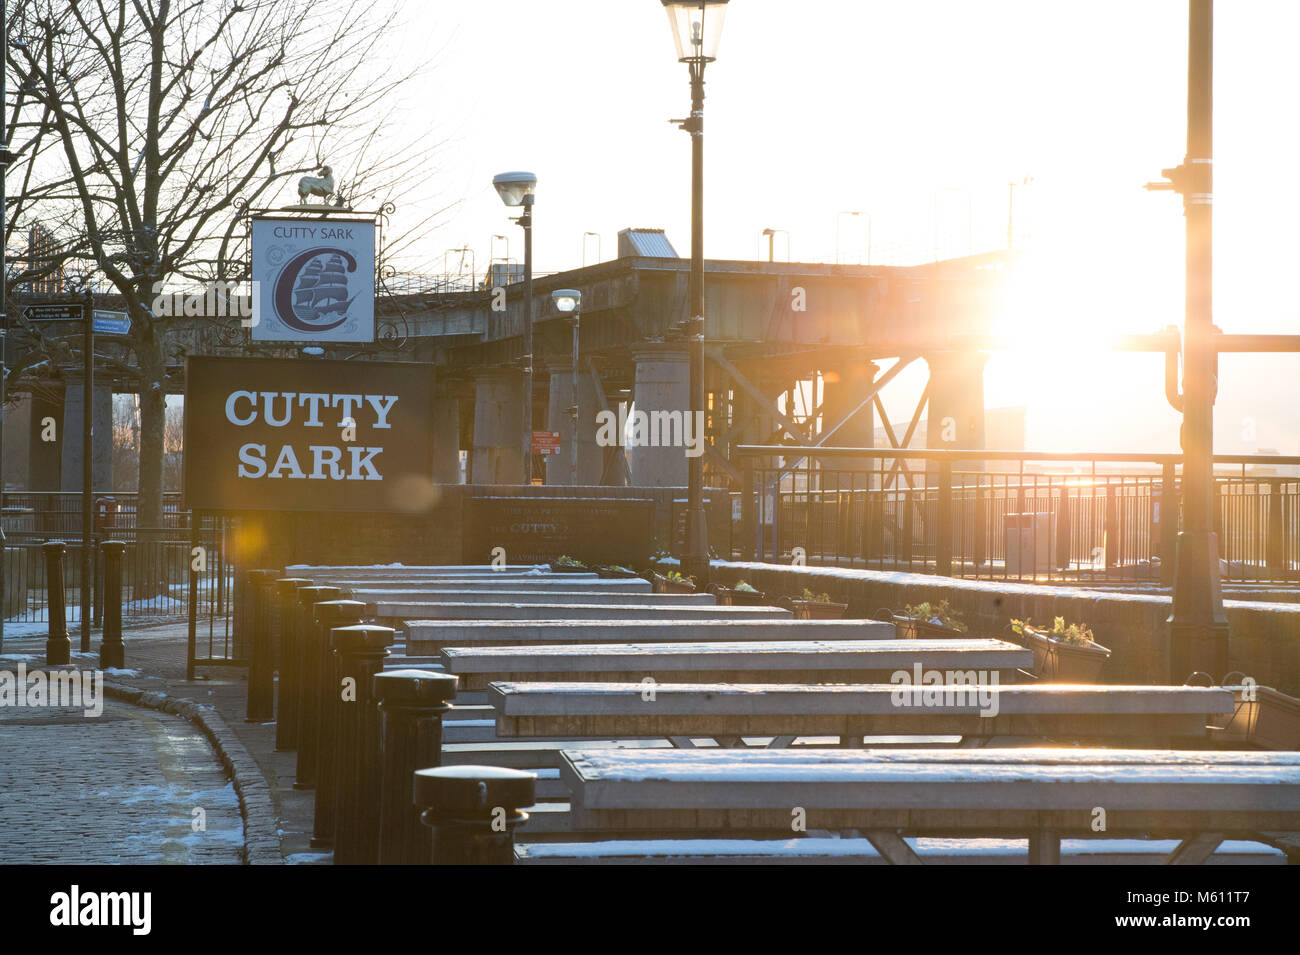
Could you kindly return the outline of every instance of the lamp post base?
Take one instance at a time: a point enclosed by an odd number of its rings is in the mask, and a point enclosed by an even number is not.
[[[705,509],[701,506],[687,511],[686,531],[687,537],[681,562],[681,572],[683,576],[694,578],[698,590],[703,590],[710,582],[710,563]]]
[[[1222,602],[1217,535],[1212,532],[1183,532],[1178,535],[1176,548],[1172,613],[1168,621],[1170,625],[1170,682],[1178,686],[1184,683],[1192,673],[1199,671],[1209,674],[1217,683],[1229,672],[1229,628]]]

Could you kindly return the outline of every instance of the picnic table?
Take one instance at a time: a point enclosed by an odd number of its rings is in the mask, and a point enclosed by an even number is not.
[[[447,621],[408,619],[406,625],[408,647],[411,653],[428,654],[445,647],[461,647],[528,644],[606,643],[613,644],[675,642],[688,638],[694,642],[717,641],[777,641],[889,639],[894,636],[893,624],[874,621],[850,620],[745,619],[705,620],[688,623],[664,619],[623,620],[619,621],[566,620],[561,618],[537,621]]]
[[[1140,738],[1158,739],[1207,737],[1210,716],[1232,712],[1232,692],[1219,688],[1180,686],[1111,686],[1048,684],[1038,685],[956,686],[915,690],[894,684],[718,684],[658,683],[650,694],[642,683],[494,682],[488,687],[488,699],[495,709],[498,737],[666,737],[685,747],[696,737],[711,738],[724,745],[737,745],[743,736],[774,737],[774,746],[789,746],[795,737],[830,736],[857,741],[866,736],[908,735],[1009,736],[1066,739]]]
[[[1300,831],[1300,753],[1030,748],[1003,750],[744,750],[668,749],[631,751],[567,751],[561,754],[561,776],[573,795],[574,826],[588,831],[678,833],[792,832],[792,818],[801,814],[808,830],[858,831],[893,864],[921,864],[902,835],[965,837],[1029,834],[1030,862],[1059,862],[1061,837],[1127,836],[1181,840],[1169,863],[1203,863],[1225,839]],[[1098,807],[1104,809],[1105,832],[1095,829]]]
[[[1000,683],[1015,683],[1017,670],[1032,665],[1032,651],[997,639],[972,638],[968,639],[904,640],[798,640],[583,644],[447,647],[440,652],[447,671],[459,676],[461,690],[483,690],[493,681],[522,682],[537,680],[565,682],[641,682],[649,678],[658,683],[888,683],[894,673],[920,664],[929,671],[997,671]]]

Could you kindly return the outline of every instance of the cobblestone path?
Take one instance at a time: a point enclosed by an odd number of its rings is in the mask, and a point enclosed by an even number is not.
[[[39,863],[114,864],[238,864],[244,830],[236,794],[203,734],[182,718],[108,700],[100,717],[86,717],[80,708],[0,707],[0,864]]]

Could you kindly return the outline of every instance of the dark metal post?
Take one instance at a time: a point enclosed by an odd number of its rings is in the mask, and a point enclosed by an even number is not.
[[[1273,479],[1268,482],[1269,489],[1266,543],[1266,565],[1271,570],[1283,572],[1278,576],[1285,577],[1286,563],[1286,553],[1284,531],[1284,514],[1283,481],[1279,479]]]
[[[522,411],[524,417],[522,443],[523,456],[522,461],[523,485],[530,485],[532,480],[533,381],[534,342],[532,309],[533,301],[532,221],[534,195],[528,194],[523,197],[523,212],[518,221],[524,231],[524,272],[523,339],[524,353]]]
[[[685,326],[688,333],[690,368],[690,411],[692,415],[705,413],[705,345],[703,232],[703,148],[704,58],[698,57],[689,61],[692,101],[691,115],[680,127],[690,134],[692,146],[692,217],[689,301],[690,313]],[[703,502],[703,454],[688,458],[688,501],[686,519],[686,542],[681,563],[683,575],[694,576],[698,587],[708,586],[710,573],[708,531]]]
[[[1056,525],[1056,549],[1054,567],[1068,569],[1070,561],[1071,545],[1071,532],[1070,495],[1068,486],[1063,484],[1059,489]]]
[[[1177,545],[1180,512],[1176,468],[1175,463],[1169,462],[1163,465],[1160,505],[1160,533],[1161,537],[1160,550],[1161,567],[1160,580],[1162,586],[1172,586],[1174,580],[1175,552]]]
[[[1118,566],[1120,557],[1119,504],[1116,486],[1107,482],[1105,490],[1104,531],[1104,557],[1105,569],[1108,576],[1112,570]]]
[[[1228,625],[1222,599],[1218,541],[1213,520],[1213,410],[1217,389],[1217,366],[1212,307],[1212,120],[1213,0],[1189,0],[1187,151],[1183,166],[1165,173],[1183,196],[1186,221],[1186,304],[1184,354],[1182,446],[1184,454],[1183,479],[1183,528],[1178,538],[1172,606],[1170,680],[1180,685],[1192,671],[1204,671],[1219,679],[1228,672]]]
[[[377,701],[374,695],[373,677],[381,670],[395,636],[393,628],[362,624],[332,629],[330,638],[338,660],[340,695],[338,733],[338,756],[335,775],[337,786],[337,814],[333,861],[339,865],[372,865],[378,863],[379,814],[380,810],[379,759],[380,740]]]
[[[381,728],[381,797],[379,817],[379,864],[413,865],[427,863],[428,853],[418,812],[411,802],[411,778],[416,769],[441,766],[442,718],[453,707],[448,703],[456,694],[457,677],[449,674],[413,669],[380,672],[373,678],[374,694],[379,701]]]
[[[279,576],[279,571],[260,569],[248,571],[248,593],[251,599],[251,612],[252,634],[248,680],[246,722],[266,722],[274,719],[274,668],[272,634],[271,585]]]
[[[81,519],[80,649],[84,654],[91,651],[92,586],[93,576],[93,418],[94,358],[93,299],[91,291],[86,291],[83,306],[82,463]]]
[[[953,515],[953,501],[952,468],[951,460],[945,458],[939,463],[936,544],[936,573],[941,576],[952,576]]]
[[[413,774],[413,802],[421,811],[421,822],[431,830],[431,862],[436,865],[511,865],[514,861],[514,829],[527,820],[528,814],[520,810],[534,805],[536,776],[531,773],[501,767],[479,766],[457,766],[420,769]]]
[[[364,603],[348,600],[328,600],[306,607],[313,620],[303,630],[303,697],[301,711],[300,734],[294,789],[317,789],[314,807],[315,817],[313,846],[331,843],[333,834],[333,789],[330,785],[336,742],[332,701],[336,698],[335,666],[329,639],[332,628],[360,622],[365,609]]]
[[[280,617],[280,650],[278,670],[276,741],[276,750],[294,750],[298,744],[300,687],[299,682],[299,637],[302,627],[302,617],[297,596],[299,588],[312,583],[308,578],[285,577],[275,581]]]
[[[109,540],[103,542],[101,546],[104,556],[104,610],[100,657],[101,669],[125,667],[124,646],[122,636],[122,601],[121,564],[126,545],[123,541]]]
[[[747,457],[742,460],[741,516],[741,545],[740,552],[743,560],[753,560],[758,546],[756,513],[757,509],[755,478],[752,459]]]
[[[71,644],[67,630],[63,557],[67,549],[63,541],[51,541],[42,545],[45,560],[47,600],[49,626],[46,644],[46,665],[65,665],[70,662]]]

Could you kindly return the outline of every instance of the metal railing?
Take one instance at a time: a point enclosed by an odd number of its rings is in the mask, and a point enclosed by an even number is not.
[[[184,619],[188,609],[191,567],[193,560],[189,512],[181,509],[179,494],[165,494],[161,528],[139,527],[136,521],[136,493],[97,493],[96,518],[88,536],[92,551],[92,622],[98,626],[102,604],[102,569],[99,558],[99,543],[113,538],[127,543],[122,560],[123,614],[131,618]],[[87,538],[82,529],[80,494],[76,492],[6,492],[2,497],[5,538],[4,586],[4,613],[10,635],[21,635],[23,628],[11,625],[48,623],[48,593],[41,544],[56,539],[66,543],[65,573],[69,623],[80,620],[81,550]],[[229,561],[229,524],[219,519],[205,519],[200,535],[204,551],[197,589],[201,614],[216,622],[230,618],[234,570]]]
[[[786,561],[800,547],[809,562],[988,579],[1035,581],[1171,583],[1181,497],[1181,455],[1148,453],[978,451],[744,446],[738,449],[743,479],[737,540],[744,558]],[[1224,580],[1245,584],[1300,581],[1300,476],[1272,472],[1300,468],[1300,457],[1261,455],[1216,455],[1217,529]]]

